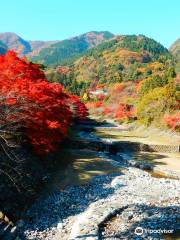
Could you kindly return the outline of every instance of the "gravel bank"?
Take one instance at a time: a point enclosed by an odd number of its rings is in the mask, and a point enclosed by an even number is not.
[[[26,239],[42,239],[46,240],[59,239],[102,239],[106,236],[110,237],[121,236],[125,236],[121,239],[135,239],[134,229],[138,226],[143,226],[144,229],[159,228],[165,229],[169,226],[175,230],[179,228],[177,219],[180,214],[180,183],[178,180],[160,179],[152,178],[151,175],[139,169],[133,167],[129,167],[123,171],[122,175],[106,175],[95,177],[86,185],[79,187],[74,187],[68,188],[64,191],[55,193],[46,199],[41,199],[27,212],[25,220],[26,222],[22,229],[25,233]],[[112,229],[111,227],[103,228],[103,223],[107,221],[110,216],[116,216],[116,212],[126,210],[130,211],[130,217],[120,217],[121,221],[121,227],[116,223],[117,229]],[[152,239],[152,233],[146,233],[143,239]],[[168,217],[170,225],[167,225],[166,217]],[[133,223],[129,223],[132,218]],[[157,221],[153,221],[156,217]]]
[[[39,199],[26,213],[24,219],[24,224],[21,224],[19,232],[20,239],[49,240],[74,240],[79,239],[84,240],[109,239],[163,239],[163,230],[172,231],[180,231],[179,221],[180,223],[180,181],[176,179],[158,178],[152,177],[150,173],[146,172],[145,169],[152,167],[146,163],[139,165],[138,161],[133,160],[131,154],[125,153],[117,154],[114,156],[108,156],[108,154],[100,152],[96,152],[97,156],[102,158],[115,166],[122,168],[122,172],[114,174],[102,175],[94,177],[85,185],[68,187],[64,190],[55,192],[48,197]],[[89,133],[81,132],[80,137],[89,141],[100,140]],[[105,139],[101,139],[101,141],[111,144]]]

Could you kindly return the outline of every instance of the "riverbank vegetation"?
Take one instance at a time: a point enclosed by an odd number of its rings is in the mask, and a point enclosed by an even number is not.
[[[68,129],[75,119],[86,117],[87,112],[85,107],[77,96],[70,95],[67,91],[65,91],[61,85],[57,83],[49,83],[46,79],[44,73],[40,69],[38,65],[30,63],[27,60],[18,58],[14,52],[9,51],[6,55],[0,57],[0,74],[1,114],[1,140],[7,143],[7,137],[12,134],[15,137],[19,139],[22,137],[30,142],[33,146],[35,151],[40,154],[45,154],[55,150],[58,145],[68,134]]]
[[[77,120],[84,119],[87,115],[87,110],[84,104],[81,102],[79,97],[68,93],[59,83],[49,83],[39,65],[29,62],[24,58],[19,58],[12,50],[0,56],[0,159],[0,178],[1,182],[0,187],[2,193],[0,199],[0,203],[4,208],[9,209],[16,208],[19,200],[21,204],[34,195],[40,185],[43,181],[43,176],[47,174],[47,167],[52,164],[47,161],[47,155],[58,150],[61,143],[68,138],[68,134],[70,129]],[[11,205],[8,205],[8,199],[10,199]]]

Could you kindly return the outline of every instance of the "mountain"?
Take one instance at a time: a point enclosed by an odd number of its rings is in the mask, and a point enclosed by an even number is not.
[[[159,79],[165,76],[168,70],[172,65],[173,57],[169,51],[159,43],[152,39],[142,35],[121,35],[104,42],[96,47],[88,50],[70,66],[61,66],[54,69],[49,69],[46,73],[49,81],[61,83],[67,90],[75,94],[82,95],[90,90],[94,91],[97,87],[102,86],[108,88],[116,83],[127,82],[137,83],[146,78],[154,78],[154,81],[161,82]],[[167,80],[161,80],[165,82]]]
[[[95,48],[90,50],[83,56],[74,63],[73,68],[75,78],[78,82],[82,81],[91,82],[97,82],[101,84],[108,83],[108,84],[116,82],[126,81],[130,80],[135,81],[144,77],[144,75],[149,75],[154,71],[163,68],[162,62],[166,60],[167,58],[171,59],[172,57],[168,50],[159,43],[154,40],[149,38],[142,35],[134,36],[136,35],[127,35],[125,36],[119,36],[109,41],[103,43],[99,45]]]
[[[20,55],[25,55],[32,51],[31,47],[28,41],[25,40],[20,37],[14,33],[8,32],[4,33],[0,33],[0,40],[3,44],[7,46],[8,49],[11,49],[15,51]]]
[[[111,32],[105,31],[99,32],[93,31],[73,38],[61,41],[51,45],[48,47],[44,48],[39,52],[38,56],[33,57],[32,60],[38,62],[42,63],[46,65],[53,66],[63,65],[70,64],[81,55],[87,51],[89,49],[95,47],[101,43],[114,37],[114,36]]]
[[[174,120],[179,119],[177,114],[179,107],[179,101],[180,91],[174,66],[174,58],[168,50],[159,43],[152,39],[142,35],[115,36],[112,40],[106,41],[94,48],[89,49],[83,56],[78,59],[70,66],[59,66],[54,72],[49,69],[46,73],[49,81],[61,83],[68,91],[81,96],[84,101],[86,102],[91,114],[95,116],[100,116],[111,119],[113,118],[120,122],[130,122],[135,121],[147,126],[153,123],[157,126],[163,126],[168,123],[164,123],[167,118],[167,114],[171,113]],[[170,124],[175,122],[170,118]],[[179,126],[177,122],[177,127]]]
[[[31,47],[32,51],[27,55],[31,57],[38,55],[41,50],[41,49],[46,48],[55,43],[60,42],[58,41],[29,41],[29,43]]]
[[[29,41],[25,40],[16,34],[11,32],[0,33],[0,53],[3,54],[8,49],[14,50],[21,56],[25,55],[32,59],[33,61],[47,65],[55,66],[59,65],[63,65],[68,63],[72,63],[76,59],[88,49],[95,47],[104,41],[115,36],[111,33],[106,31],[102,32],[97,32],[93,31],[95,32],[90,32],[73,38],[61,41]]]
[[[8,49],[14,50],[15,51],[21,56],[25,55],[26,56],[31,57],[38,54],[41,49],[44,48],[49,47],[50,45],[55,43],[59,41],[29,41],[25,40],[16,34],[11,32],[6,32],[4,33],[0,33],[0,53],[2,53],[2,54]]]
[[[180,38],[176,40],[172,45],[169,50],[170,50],[171,54],[172,53],[176,60],[176,70],[179,74],[180,72]]]
[[[174,56],[178,57],[179,60],[180,58],[180,38],[176,40],[172,45],[169,50],[171,51]]]

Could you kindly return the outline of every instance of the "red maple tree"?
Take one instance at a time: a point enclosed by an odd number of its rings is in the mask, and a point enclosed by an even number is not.
[[[87,114],[86,108],[83,103],[81,103],[79,98],[71,95],[64,91],[61,85],[56,83],[49,83],[46,78],[43,71],[40,70],[39,65],[29,62],[24,58],[20,58],[12,51],[8,51],[5,56],[0,56],[0,95],[5,99],[6,99],[0,107],[0,113],[2,113],[4,108],[10,105],[17,109],[21,109],[21,118],[19,114],[15,114],[12,116],[7,116],[6,121],[11,123],[12,119],[16,120],[22,126],[26,138],[30,140],[38,154],[45,154],[55,150],[59,144],[67,135],[68,128],[72,124],[73,118],[84,118]],[[72,112],[72,108],[76,108],[76,111]],[[1,118],[0,123],[1,125]]]

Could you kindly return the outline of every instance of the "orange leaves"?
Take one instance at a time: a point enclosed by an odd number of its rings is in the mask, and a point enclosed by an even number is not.
[[[107,116],[112,114],[113,112],[113,110],[109,107],[105,107],[103,111],[103,114]]]
[[[134,111],[132,106],[125,104],[119,104],[117,108],[115,110],[115,118],[118,120],[124,120],[128,119],[126,120],[133,118],[134,114]]]
[[[152,62],[154,63],[149,63],[148,66],[151,70],[156,71],[160,70],[158,71],[160,71],[164,69],[164,65],[162,63],[158,62]]]
[[[94,108],[99,108],[103,106],[103,102],[102,101],[99,101],[95,102],[89,102],[86,104],[87,108],[93,109]]]
[[[51,121],[47,120],[46,122],[47,124],[49,129],[57,129],[61,126],[60,125],[58,121]]]
[[[113,85],[112,90],[114,93],[118,93],[124,90],[127,84],[125,83],[117,83]]]
[[[109,91],[109,102],[113,104],[114,103],[118,104],[116,103],[122,102],[120,103],[126,102],[126,99],[131,97],[135,98],[137,93],[135,90],[136,83],[135,83],[128,81],[129,82],[116,83]]]
[[[105,88],[105,84],[98,84],[95,88],[95,90],[103,90]]]
[[[175,129],[179,129],[180,131],[180,112],[177,113],[173,115],[166,115],[164,118],[165,123],[171,128],[175,130]]]
[[[68,67],[60,66],[61,67],[57,67],[59,68],[57,69],[59,73],[66,74],[69,72],[69,68]]]
[[[141,62],[141,64],[144,60],[144,56],[142,52],[142,54],[140,53],[131,51],[126,49],[120,49],[122,48],[118,49],[115,52],[115,58],[116,56],[119,60],[120,58],[122,62],[123,60],[123,65],[128,65],[135,62]]]

